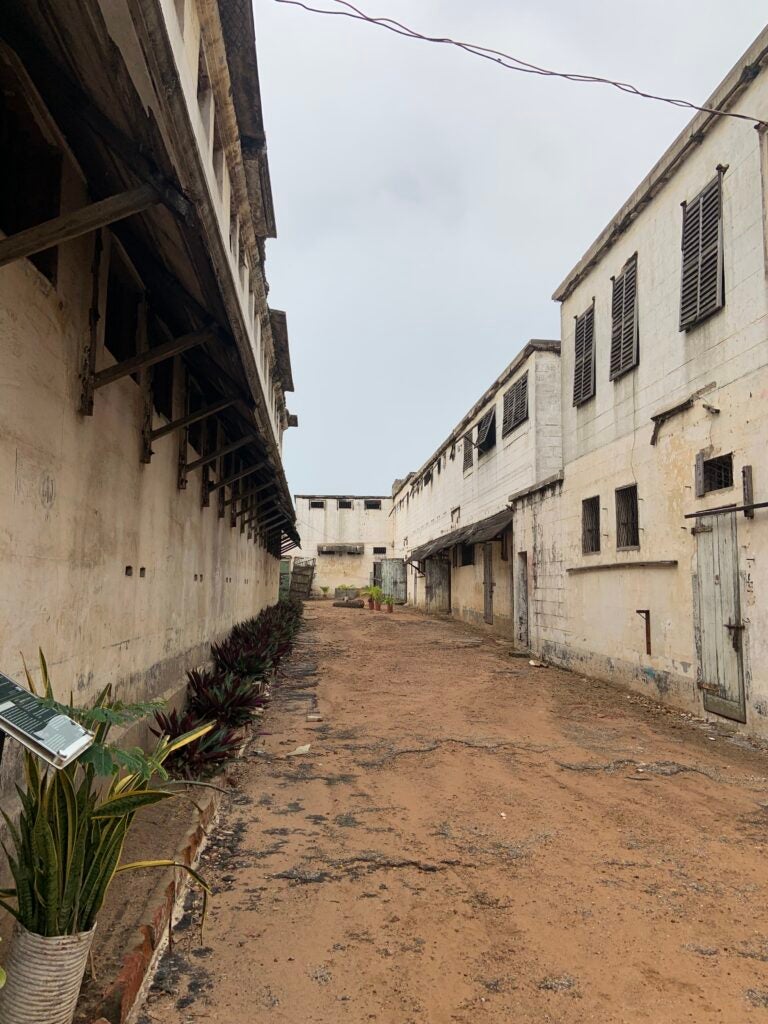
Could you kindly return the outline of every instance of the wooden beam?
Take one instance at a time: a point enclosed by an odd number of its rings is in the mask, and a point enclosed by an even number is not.
[[[153,415],[153,395],[152,388],[154,371],[152,366],[146,364],[140,372],[140,386],[142,394],[142,415],[141,448],[140,460],[142,464],[150,464],[152,455],[151,438]],[[136,348],[138,353],[146,353],[148,349],[148,320],[146,296],[144,296],[139,304],[136,340]]]
[[[189,349],[212,341],[215,336],[210,326],[201,329],[171,340],[127,359],[115,365],[106,368],[96,373],[94,379],[94,387],[99,388],[145,368],[173,357]]]
[[[231,453],[248,444],[250,444],[257,440],[257,435],[248,435],[235,441],[197,459],[190,463],[188,463],[186,467],[188,473],[199,467],[205,465],[214,461],[218,458]]]
[[[275,481],[271,481],[241,494],[234,494],[226,500],[225,505],[236,503],[238,501],[244,501],[263,492],[264,490],[275,487]]]
[[[267,466],[266,462],[257,462],[249,467],[227,477],[222,480],[218,481],[210,486],[210,491],[212,492],[217,490],[249,475]]]
[[[109,268],[111,253],[111,234],[103,229],[95,232],[92,266],[91,306],[89,312],[89,331],[84,337],[80,377],[81,389],[79,409],[82,415],[93,415],[95,370],[97,355],[103,345]]]
[[[235,399],[224,399],[219,402],[214,403],[178,419],[152,431],[152,440],[156,440],[160,438],[224,410],[235,404]]]
[[[159,196],[154,186],[146,184],[52,219],[34,227],[21,231],[0,241],[0,267],[84,235],[146,209],[159,202]]]

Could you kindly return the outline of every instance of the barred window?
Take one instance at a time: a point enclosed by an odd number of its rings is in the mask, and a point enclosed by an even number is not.
[[[338,499],[338,509],[348,510],[353,508],[353,502],[348,499]]]
[[[475,550],[473,544],[461,544],[459,557],[460,567],[474,565],[475,559]]]
[[[578,406],[594,396],[595,392],[594,316],[594,304],[582,314],[576,318],[575,329],[574,375],[573,390],[573,405]]]
[[[610,367],[610,379],[614,380],[635,367],[639,362],[637,291],[637,259],[636,255],[628,260],[619,276],[613,279],[612,302],[612,325]]]
[[[473,451],[472,432],[471,430],[464,435],[463,444],[463,470],[465,471],[473,466]]]
[[[503,404],[503,413],[502,436],[506,436],[528,418],[528,376],[527,372],[504,393]]]
[[[325,509],[325,500],[310,500],[309,505],[310,509]]]
[[[696,460],[696,485],[695,490],[696,496],[700,497],[709,492],[733,487],[733,457],[732,453],[708,459],[703,458],[703,453],[698,453]]]
[[[386,554],[387,550],[386,546],[373,546],[373,554],[377,554],[382,555]]]
[[[636,485],[630,485],[616,490],[616,507],[617,549],[639,547],[638,495]]]
[[[582,501],[582,553],[592,553],[600,551],[600,500],[598,495]]]
[[[680,330],[688,330],[724,306],[723,242],[722,227],[722,177],[720,172],[693,201],[684,205],[682,235],[682,262],[680,316]]]
[[[380,499],[364,499],[364,510],[381,510],[382,506]]]

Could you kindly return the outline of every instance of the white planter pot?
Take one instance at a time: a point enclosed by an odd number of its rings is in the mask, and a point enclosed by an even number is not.
[[[46,937],[31,933],[17,923],[5,967],[8,976],[6,985],[0,992],[0,1021],[4,1024],[72,1024],[78,998],[93,938],[94,931],[68,936]]]

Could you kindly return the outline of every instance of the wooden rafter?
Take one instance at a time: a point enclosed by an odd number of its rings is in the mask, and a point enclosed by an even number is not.
[[[270,488],[274,488],[275,484],[273,480],[249,491],[239,494],[234,494],[225,501],[225,505],[233,504],[239,501],[245,502],[247,500]]]
[[[209,326],[164,343],[137,354],[119,363],[101,370],[95,374],[93,383],[95,388],[99,388],[148,367],[173,357],[187,350],[214,340],[215,336],[213,329]]]
[[[220,457],[222,457],[258,440],[257,435],[248,435],[203,456],[186,465],[187,472],[190,472],[197,468],[213,462]]]
[[[266,462],[260,461],[223,479],[218,481],[210,486],[210,491],[213,492],[219,489],[245,477],[267,466]]]
[[[235,399],[224,399],[178,419],[152,431],[151,438],[155,440],[223,411],[235,404]]]
[[[145,184],[136,188],[110,197],[19,232],[0,241],[0,267],[84,235],[144,210],[161,200],[153,185]]]

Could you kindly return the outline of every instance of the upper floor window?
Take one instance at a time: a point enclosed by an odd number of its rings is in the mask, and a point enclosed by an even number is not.
[[[463,470],[465,471],[473,466],[473,449],[472,432],[471,430],[465,434],[463,440]]]
[[[378,555],[385,555],[387,551],[386,546],[373,546],[373,554]]]
[[[616,537],[617,549],[638,547],[640,542],[639,537],[638,496],[636,485],[631,485],[616,490]]]
[[[527,372],[504,393],[503,407],[502,437],[506,436],[528,418],[528,376]]]
[[[317,499],[318,500],[310,500],[309,505],[310,509],[325,509],[325,501]]]
[[[349,510],[353,508],[353,503],[351,499],[338,499],[338,509]]]
[[[683,205],[681,294],[680,311],[680,330],[687,330],[724,306],[723,240],[722,233],[722,174],[719,170],[717,175],[694,200]]]
[[[367,510],[381,510],[382,504],[380,499],[364,499],[364,508]]]
[[[594,396],[595,392],[594,314],[594,303],[583,313],[575,318],[575,341],[574,362],[573,405],[578,406]]]
[[[487,412],[478,425],[478,431],[477,446],[479,454],[484,454],[491,450],[496,444],[496,429],[495,406]]]
[[[618,277],[613,278],[612,303],[612,324],[610,366],[610,379],[614,380],[635,367],[639,360],[638,314],[637,301],[637,255],[635,254],[627,262]]]

